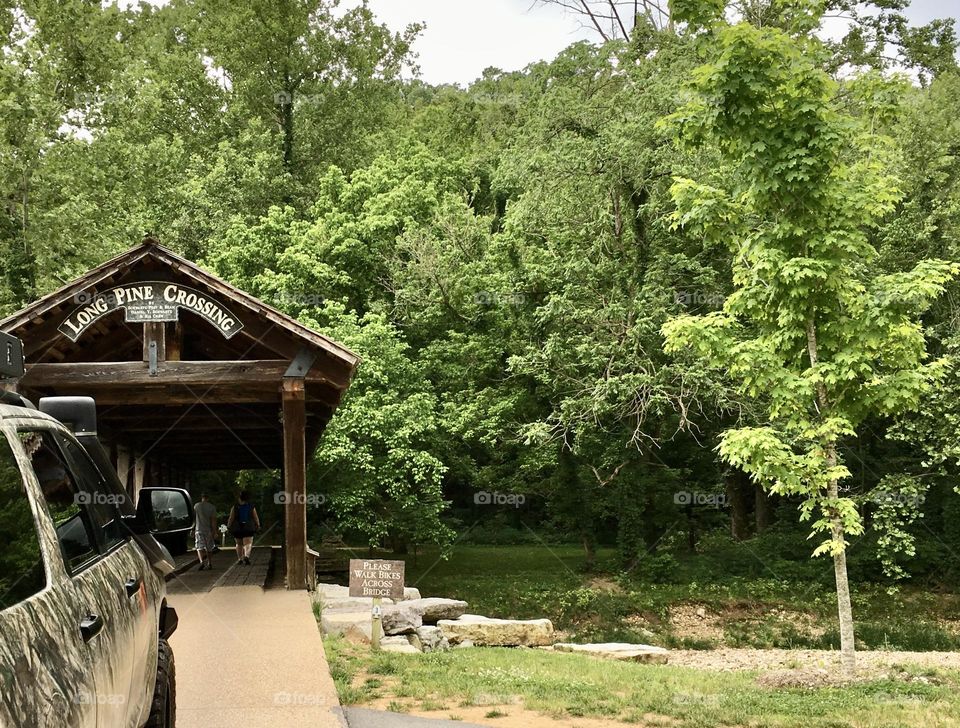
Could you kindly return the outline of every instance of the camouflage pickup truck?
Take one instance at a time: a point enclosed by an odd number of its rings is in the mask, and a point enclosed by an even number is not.
[[[132,503],[97,438],[95,403],[85,397],[53,397],[41,399],[37,408],[14,393],[0,393],[0,684],[0,727],[157,728],[175,726],[175,682],[173,654],[167,640],[178,625],[176,611],[167,603],[164,577],[175,569],[171,555],[155,538],[165,530],[180,531],[192,521],[192,506],[185,490],[159,488],[143,489],[136,504]],[[0,375],[16,377],[23,370],[17,341],[0,334]]]

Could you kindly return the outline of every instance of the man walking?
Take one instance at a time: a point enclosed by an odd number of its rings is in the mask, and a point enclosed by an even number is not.
[[[195,538],[196,548],[200,565],[198,570],[208,569],[212,568],[210,556],[214,550],[216,542],[215,537],[217,529],[217,511],[215,506],[209,502],[207,494],[203,493],[200,502],[195,505]]]

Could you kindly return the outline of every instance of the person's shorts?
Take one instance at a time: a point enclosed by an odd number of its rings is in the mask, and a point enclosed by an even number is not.
[[[212,533],[206,533],[197,529],[195,536],[196,550],[212,551],[215,545],[215,538]]]

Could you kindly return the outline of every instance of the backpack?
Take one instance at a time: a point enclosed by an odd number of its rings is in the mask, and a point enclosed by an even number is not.
[[[243,503],[235,506],[235,521],[232,529],[234,534],[252,535],[255,532],[252,515],[254,506],[250,503]]]

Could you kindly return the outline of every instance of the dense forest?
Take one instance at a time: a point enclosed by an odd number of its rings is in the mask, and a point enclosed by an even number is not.
[[[577,4],[596,39],[573,44],[554,59],[512,73],[490,68],[468,88],[432,86],[416,79],[416,26],[391,32],[362,4],[343,9],[329,0],[175,0],[158,7],[83,0],[8,0],[0,4],[3,52],[0,58],[0,308],[10,313],[148,235],[353,349],[364,361],[311,466],[311,491],[325,497],[310,514],[313,539],[332,529],[354,542],[398,548],[461,541],[576,541],[590,557],[599,545],[615,546],[623,569],[642,569],[673,549],[701,549],[716,533],[798,561],[847,541],[856,578],[892,583],[908,575],[944,583],[960,580],[960,392],[955,265],[960,259],[960,76],[952,21],[912,27],[903,14],[906,0],[760,0],[654,3]],[[243,473],[247,486],[280,487],[268,473]],[[823,34],[824,16],[843,18],[843,34]]]

